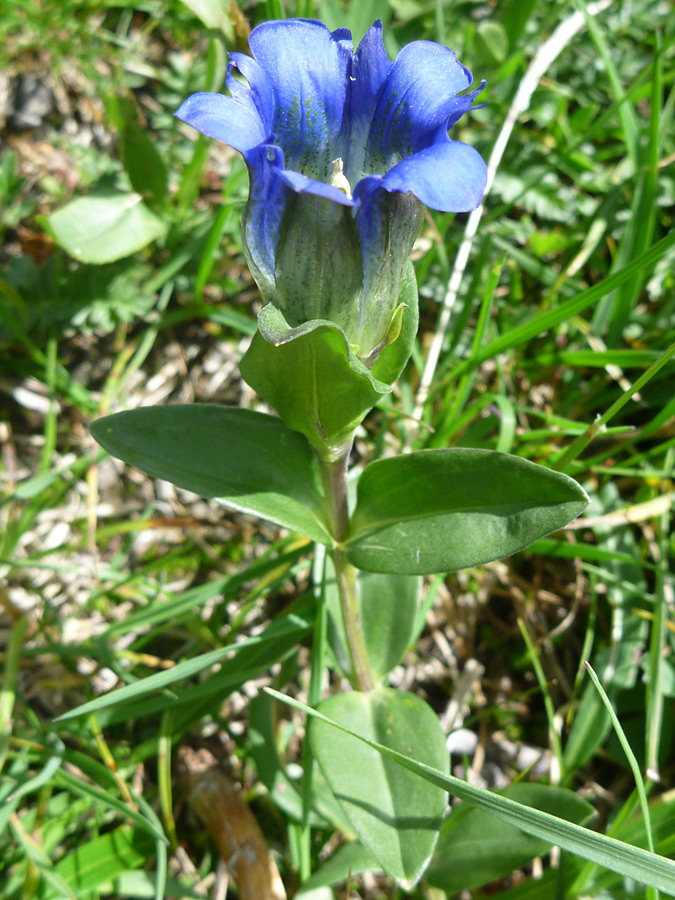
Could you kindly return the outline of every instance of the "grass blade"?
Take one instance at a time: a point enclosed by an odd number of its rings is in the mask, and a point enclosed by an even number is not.
[[[488,359],[529,340],[578,314],[589,307],[615,288],[623,284],[637,272],[651,266],[664,256],[675,244],[675,231],[663,238],[619,271],[553,309],[543,312],[527,322],[510,330],[478,351],[476,355],[466,360],[451,373],[450,378],[454,380],[468,370],[475,368]],[[436,390],[447,386],[447,381],[436,386]]]
[[[611,701],[601,684],[597,675],[587,660],[585,666],[594,685],[600,696],[609,716],[616,734],[623,749],[634,777],[642,814],[645,824],[646,833],[649,850],[653,853],[654,849],[649,807],[644,783],[639,765],[617,716]],[[648,889],[648,900],[658,900],[658,893]]]
[[[264,634],[241,641],[235,645],[229,645],[200,655],[192,659],[187,660],[166,671],[159,672],[84,704],[58,717],[55,721],[64,721],[128,701],[162,690],[170,685],[199,673],[222,660],[229,654],[235,655],[245,649],[263,644],[267,640]],[[290,614],[285,621],[283,628],[276,628],[274,640],[278,640],[282,631],[306,630],[306,623],[296,615]]]

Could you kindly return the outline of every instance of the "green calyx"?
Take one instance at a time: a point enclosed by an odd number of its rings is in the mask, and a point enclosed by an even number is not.
[[[383,346],[375,349],[366,363],[358,358],[340,325],[324,319],[314,319],[292,328],[282,312],[272,304],[265,305],[258,317],[258,329],[240,365],[241,376],[265,401],[275,408],[287,426],[304,434],[313,445],[322,449],[340,446],[347,440],[366,415],[388,392],[410,356],[418,322],[417,291],[413,269],[410,264]]]

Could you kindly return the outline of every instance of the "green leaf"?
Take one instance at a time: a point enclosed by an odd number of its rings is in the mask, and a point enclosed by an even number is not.
[[[133,96],[121,96],[114,94],[106,98],[105,107],[108,118],[112,120],[119,133],[121,158],[133,189],[151,201],[160,202],[165,198],[168,188],[168,174],[167,169],[154,141],[150,137],[146,127],[142,127],[139,121],[139,111]]]
[[[123,134],[122,149],[122,161],[131,183],[132,187],[146,198],[159,203],[165,198],[168,190],[168,172],[163,160],[156,148],[155,143],[137,121],[131,121],[126,124]]]
[[[106,791],[94,784],[90,784],[77,777],[67,770],[62,770],[56,774],[55,781],[56,786],[66,787],[72,792],[88,798],[105,810],[116,809],[123,817],[131,820],[142,830],[147,832],[157,839],[163,842],[167,841],[166,835],[152,822],[147,820],[143,816],[114,794],[110,789]]]
[[[477,808],[483,810],[501,821],[515,826],[526,832],[605,868],[671,894],[675,894],[675,861],[657,855],[615,839],[482,789],[419,761],[414,758],[356,732],[326,715],[272,689],[265,688],[268,693],[291,706],[302,711],[324,724],[352,737],[430,783],[440,787]]]
[[[404,888],[410,888],[419,880],[431,857],[438,835],[446,802],[446,792],[427,784],[344,731],[338,731],[317,718],[310,729],[311,747],[328,783],[342,805],[360,840],[370,851],[388,875]],[[435,768],[447,771],[450,764],[444,735],[436,716],[426,703],[412,694],[383,688],[365,693],[354,692],[336,695],[321,703],[319,709],[333,720],[393,749],[412,756]]]
[[[257,559],[250,565],[232,575],[223,576],[164,599],[154,598],[150,603],[137,609],[124,618],[111,623],[103,636],[108,640],[114,636],[125,634],[140,628],[152,628],[160,630],[167,625],[175,625],[180,618],[192,614],[209,601],[217,597],[221,603],[225,603],[238,595],[247,582],[254,582],[282,567],[288,567],[305,553],[305,548],[295,545],[288,551],[284,551],[282,542],[275,542],[270,548],[270,552],[264,556]],[[286,538],[283,543],[293,539]]]
[[[426,450],[377,461],[366,467],[360,478],[351,534],[346,545],[350,561],[358,568],[370,571],[420,575],[451,571],[480,564],[515,553],[539,538],[565,525],[583,510],[589,500],[582,488],[569,477],[517,457],[493,451],[472,449]]]
[[[550,849],[551,843],[527,834],[516,827],[498,821],[487,813],[463,804],[454,808],[443,826],[433,859],[425,875],[427,881],[432,885],[450,893],[483,885],[509,874]],[[502,796],[578,824],[584,824],[590,820],[595,812],[592,806],[580,798],[571,790],[539,784],[513,784],[498,793]]]
[[[537,4],[537,0],[506,0],[499,6],[500,17],[505,29],[512,49],[515,47],[527,24]]]
[[[141,195],[136,192],[101,196],[92,195],[75,199],[49,216],[48,221],[55,242],[81,263],[102,264],[115,261],[136,252],[166,233],[166,225],[143,204]]]
[[[79,896],[95,888],[126,870],[144,865],[153,854],[155,843],[145,832],[123,826],[113,831],[96,838],[80,846],[59,862],[55,868],[57,874]],[[62,895],[52,888],[38,894],[40,900],[56,900]]]
[[[352,352],[342,331],[336,324],[323,320],[312,320],[294,328],[289,327],[282,313],[269,303],[258,315],[259,328],[240,364],[241,375],[254,390],[277,411],[287,426],[305,435],[312,443],[320,446],[343,444],[372,407],[390,391],[390,386],[378,380]]]
[[[305,435],[312,443],[321,447],[343,444],[366,415],[390,390],[390,386],[399,376],[411,354],[418,327],[418,293],[413,264],[406,269],[399,297],[399,306],[392,320],[388,342],[380,351],[370,370],[355,354],[340,327],[330,321],[315,319],[293,328],[289,326],[282,312],[270,303],[258,315],[258,330],[240,364],[241,375],[263,399],[275,408],[287,426]]]
[[[96,421],[91,428],[94,437],[108,452],[154,476],[170,481],[180,487],[216,500],[229,508],[255,515],[304,534],[316,541],[328,544],[332,542],[326,522],[320,478],[311,448],[302,437],[287,428],[277,418],[248,410],[210,405],[192,404],[160,407],[147,407],[115,414]]]
[[[509,44],[509,38],[504,28],[499,22],[492,20],[485,20],[478,25],[476,33],[476,49],[481,62],[487,65],[497,65],[503,62],[508,54]]]
[[[368,657],[373,675],[376,680],[382,680],[398,663],[417,635],[415,630],[421,585],[421,579],[416,577],[366,572],[359,572],[357,584],[359,596],[361,618]],[[326,562],[326,597],[332,648],[343,674],[348,675],[350,668],[344,624],[332,560],[328,558]]]
[[[596,690],[589,684],[582,693],[575,710],[574,717],[564,749],[564,757],[565,771],[576,771],[586,764],[590,759],[595,758],[598,750],[604,743],[611,728],[611,723],[608,715]]]
[[[52,734],[47,743],[54,745],[51,753],[46,759],[43,768],[32,777],[23,779],[19,785],[11,792],[11,801],[17,800],[37,791],[49,782],[60,769],[62,765],[65,747],[58,735]],[[4,817],[4,808],[0,806],[0,822]]]
[[[113,900],[160,900],[203,900],[203,891],[200,891],[198,882],[196,888],[188,888],[185,883],[177,878],[167,877],[163,892],[158,894],[155,873],[139,870],[128,870],[121,873],[114,878],[101,883],[98,888],[100,897],[113,898]]]
[[[373,674],[377,678],[384,678],[399,662],[416,637],[416,624],[422,580],[417,577],[364,572],[359,574],[359,583],[362,623],[368,656]]]

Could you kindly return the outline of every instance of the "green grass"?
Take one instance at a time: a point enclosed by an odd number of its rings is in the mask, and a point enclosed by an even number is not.
[[[361,36],[375,17],[384,19],[390,54],[413,39],[444,40],[487,86],[489,105],[462,120],[453,134],[489,155],[531,57],[575,5],[512,0],[490,6],[459,2],[267,3],[242,8],[242,21],[225,12],[211,30],[179,1],[12,4],[0,18],[2,71],[12,77],[34,71],[57,94],[55,110],[39,131],[12,135],[0,158],[0,635],[0,895],[7,898],[204,896],[219,868],[216,847],[187,807],[184,750],[209,750],[240,784],[275,854],[289,893],[312,873],[327,872],[323,884],[351,883],[368,899],[404,896],[380,877],[363,881],[364,858],[336,857],[333,874],[321,868],[326,844],[345,824],[325,784],[312,782],[301,740],[304,717],[260,692],[263,686],[320,697],[319,658],[332,659],[315,599],[306,543],[114,465],[89,437],[88,426],[98,415],[142,404],[198,401],[254,405],[235,368],[255,324],[256,292],[242,258],[239,217],[248,189],[242,160],[181,128],[171,114],[190,92],[222,87],[225,52],[245,43],[245,27],[278,15],[311,15]],[[468,659],[482,664],[481,687],[468,693],[465,725],[479,735],[489,757],[500,737],[554,752],[560,783],[593,803],[599,833],[669,857],[675,856],[673,540],[670,530],[675,436],[675,279],[674,196],[675,22],[666,3],[615,4],[587,23],[548,69],[510,136],[477,232],[419,425],[410,418],[466,221],[463,216],[429,215],[415,263],[421,288],[421,328],[413,357],[394,393],[368,418],[356,444],[362,459],[403,447],[481,447],[514,453],[575,476],[593,498],[582,527],[549,537],[507,561],[431,581],[427,629],[395,674],[443,714]],[[128,257],[100,264],[78,263],[53,242],[50,216],[73,198],[102,192],[137,193],[166,231]],[[476,898],[643,898],[643,884],[564,851],[545,858],[543,879],[531,879],[528,869],[471,893]],[[507,779],[543,780],[502,762]],[[605,691],[600,695],[583,667],[589,660]],[[285,768],[303,761],[304,780]],[[311,659],[312,632],[321,637]]]

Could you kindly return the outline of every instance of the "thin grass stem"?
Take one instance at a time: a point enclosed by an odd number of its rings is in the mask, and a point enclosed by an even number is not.
[[[613,727],[625,754],[635,780],[636,788],[645,825],[648,849],[653,853],[655,852],[647,794],[639,765],[611,702],[591,664],[586,660],[585,665],[591,679],[598,692],[610,718]],[[647,894],[648,900],[658,900],[659,892],[655,888],[647,887]]]

